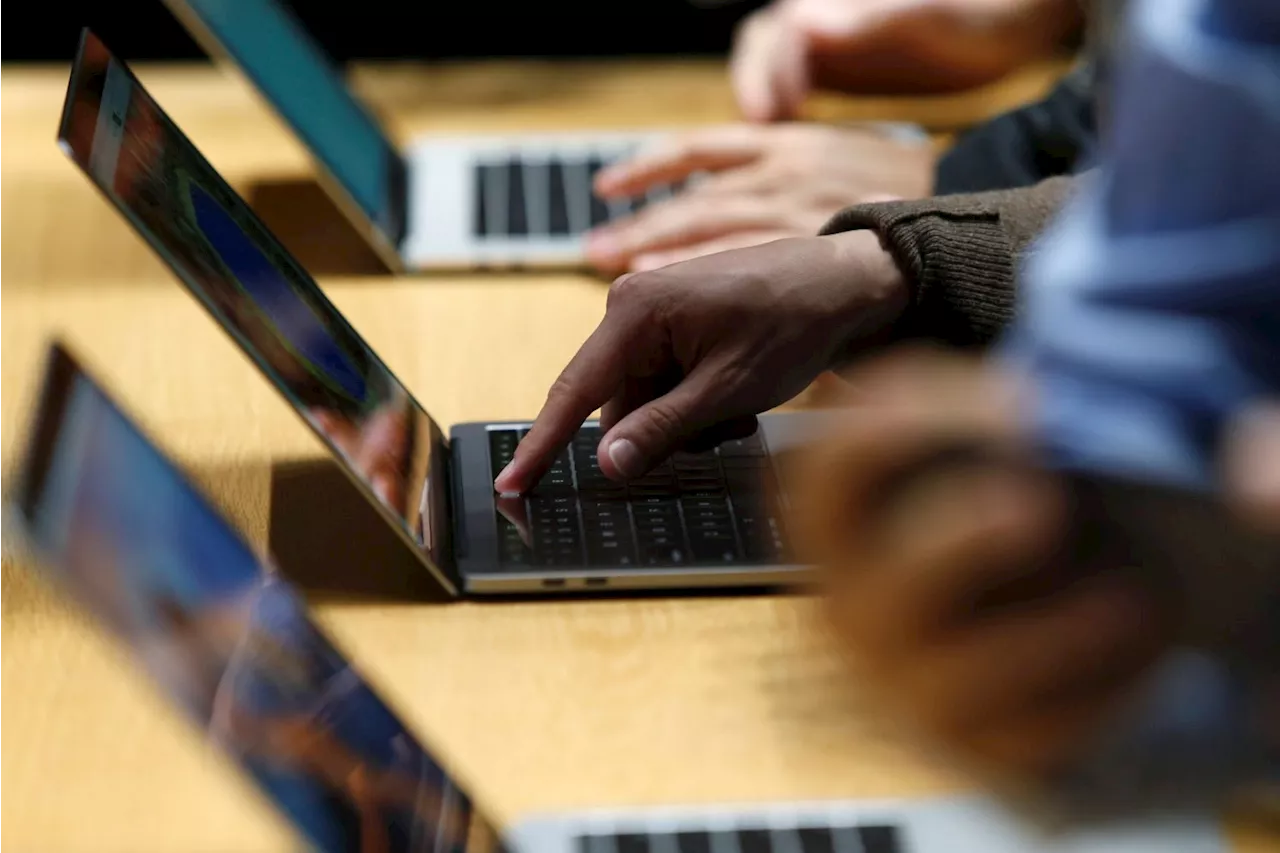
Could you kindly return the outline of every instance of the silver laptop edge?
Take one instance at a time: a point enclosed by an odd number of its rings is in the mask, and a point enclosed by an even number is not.
[[[515,853],[616,853],[611,843],[581,847],[581,838],[626,833],[654,837],[653,853],[680,853],[677,849],[665,850],[662,841],[674,849],[670,836],[679,832],[712,833],[711,853],[741,853],[734,830],[767,829],[773,853],[803,853],[794,829],[810,827],[832,829],[833,853],[1226,853],[1228,848],[1218,820],[1205,814],[1143,816],[1120,821],[1055,829],[1015,813],[994,798],[972,795],[941,797],[620,809],[603,809],[534,817],[517,822],[504,833],[507,848]],[[862,844],[858,830],[873,826],[896,829],[897,845],[871,850]]]

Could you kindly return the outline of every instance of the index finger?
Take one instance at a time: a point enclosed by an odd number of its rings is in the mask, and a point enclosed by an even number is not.
[[[536,484],[589,415],[611,397],[625,376],[628,350],[633,346],[636,327],[608,313],[551,386],[546,401],[526,436],[518,444],[511,462],[495,479],[494,488],[499,494],[518,494],[526,492]]]
[[[682,180],[699,171],[713,171],[745,164],[757,158],[761,152],[760,128],[741,125],[729,125],[678,136],[668,137],[641,151],[631,159],[618,162],[602,170],[595,179],[595,191],[605,197],[639,195],[655,185],[670,184]]]

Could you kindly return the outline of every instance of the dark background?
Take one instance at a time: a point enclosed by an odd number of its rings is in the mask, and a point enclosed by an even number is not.
[[[483,57],[597,57],[639,55],[723,55],[729,48],[734,24],[764,0],[456,0],[355,0],[295,0],[289,3],[309,31],[337,61],[365,58],[461,59]],[[198,59],[204,55],[159,0],[43,0],[27,3],[18,18],[11,3],[11,27],[0,48],[5,64],[26,61],[67,61],[73,55],[80,27],[89,25],[127,61],[150,59]]]

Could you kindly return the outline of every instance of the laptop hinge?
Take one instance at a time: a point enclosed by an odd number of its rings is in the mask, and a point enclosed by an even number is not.
[[[466,546],[467,542],[461,472],[455,470],[461,455],[457,452],[458,436],[451,436],[448,446],[449,459],[446,468],[448,478],[446,493],[449,501],[448,516],[451,520],[453,537],[452,551],[456,568],[459,559],[466,557]]]
[[[392,161],[388,170],[389,183],[388,192],[388,199],[393,218],[390,236],[396,252],[402,251],[406,238],[410,231],[408,198],[410,193],[409,161],[400,152],[392,150]]]

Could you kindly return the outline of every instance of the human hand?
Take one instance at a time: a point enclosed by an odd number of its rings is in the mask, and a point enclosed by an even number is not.
[[[657,270],[626,275],[614,283],[603,320],[552,386],[541,412],[494,486],[501,493],[520,493],[532,488],[586,418],[601,405],[603,436],[597,452],[604,475],[617,480],[640,476],[680,447],[749,434],[756,428],[755,415],[790,399],[847,350],[886,330],[907,305],[907,288],[895,264],[873,232],[857,231],[824,237],[792,238],[692,260]]]
[[[515,529],[520,539],[526,548],[533,549],[532,533],[529,525],[528,516],[523,497],[501,494],[495,499],[495,506],[498,511]]]
[[[761,122],[795,118],[810,89],[825,87],[850,92],[899,92],[956,91],[993,81],[1035,57],[1047,53],[1080,24],[1080,4],[1074,0],[777,0],[746,19],[738,30],[730,63],[733,86],[741,110],[749,120]]]
[[[1261,526],[1280,531],[1280,403],[1270,403],[1253,407],[1234,423],[1228,434],[1225,463],[1228,494],[1245,515]]]
[[[392,401],[378,408],[360,425],[329,409],[316,407],[309,412],[315,426],[328,437],[354,467],[366,477],[375,495],[399,513],[405,510],[404,468],[410,441],[410,413],[408,405]]]
[[[597,268],[610,271],[647,270],[694,257],[789,237],[814,235],[836,211],[858,202],[923,197],[931,190],[935,152],[929,143],[901,140],[873,128],[847,128],[802,124],[759,126],[740,124],[710,128],[665,138],[631,159],[612,165],[596,175],[595,191],[605,198],[641,196],[654,186],[681,183],[700,171],[712,173],[670,199],[647,206],[633,216],[601,226],[588,235],[587,258]]]
[[[803,558],[825,569],[831,627],[859,670],[859,683],[870,686],[894,713],[986,770],[1019,773],[1050,771],[1071,758],[1123,699],[1166,644],[1165,615],[1145,586],[1111,567],[1076,567],[1059,560],[1066,524],[1064,496],[1050,474],[1038,472],[1017,428],[1019,403],[1017,390],[974,363],[912,353],[875,366],[852,380],[859,396],[824,445],[812,449],[798,472],[793,494],[795,542]],[[942,465],[935,454],[964,447],[983,449],[983,455]]]

